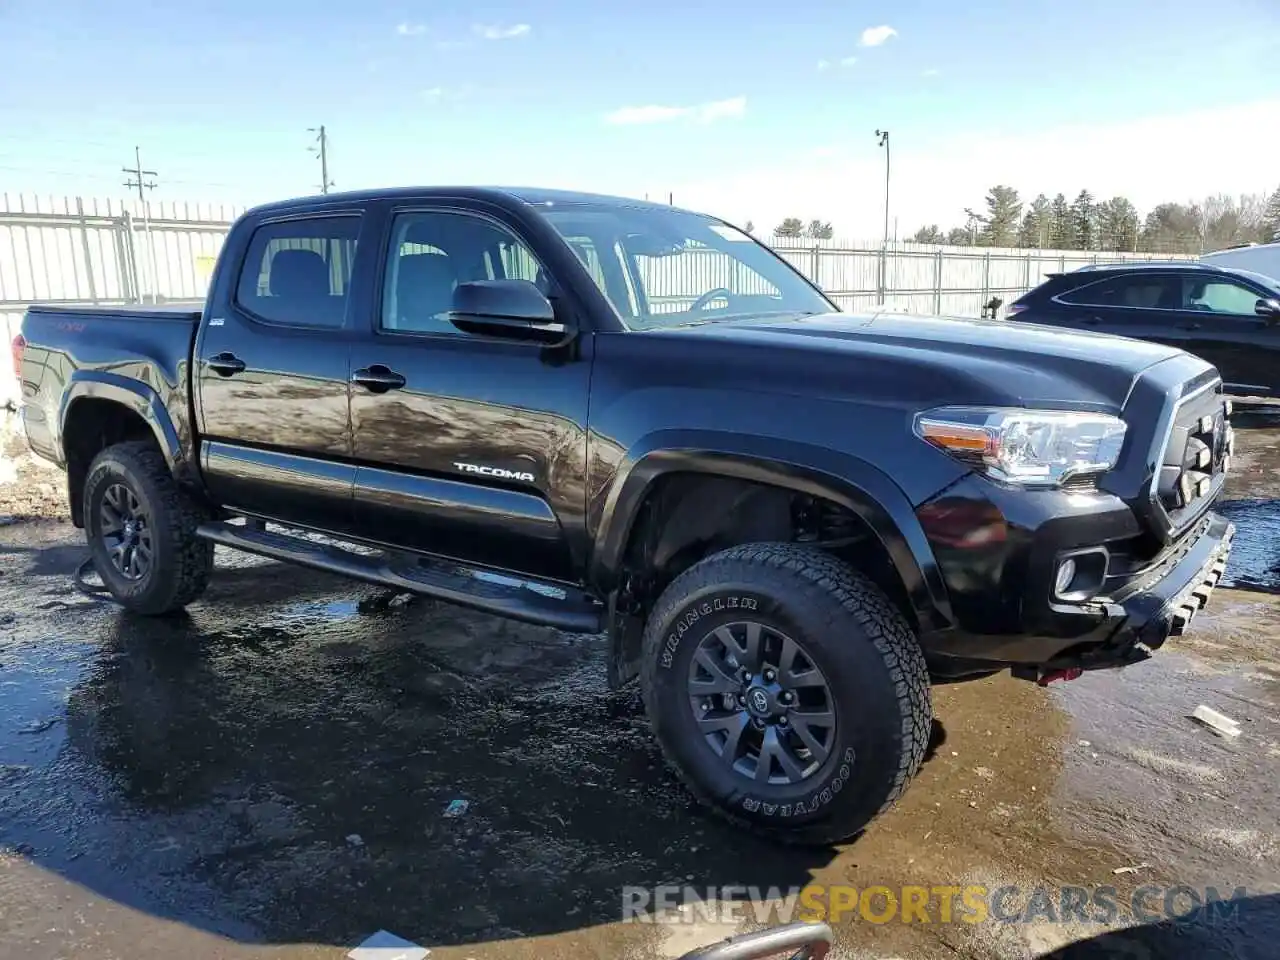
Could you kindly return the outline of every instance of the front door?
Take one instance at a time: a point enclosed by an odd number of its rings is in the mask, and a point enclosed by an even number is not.
[[[227,306],[205,318],[195,349],[196,402],[204,480],[214,500],[236,511],[338,531],[350,529],[354,474],[348,407],[351,335],[348,317],[352,272],[362,220],[358,212],[330,213],[320,216],[298,216],[261,223],[240,250],[224,250],[227,266],[221,270],[211,302]]]
[[[355,513],[363,531],[383,542],[511,570],[568,578],[571,574],[570,542],[585,529],[586,427],[591,338],[582,336],[568,347],[550,348],[465,333],[447,320],[456,282],[517,277],[535,282],[556,301],[554,283],[513,229],[479,210],[459,207],[397,211],[390,220],[379,310],[367,335],[353,350],[351,416],[357,462]]]
[[[1266,396],[1280,394],[1280,327],[1256,314],[1255,309],[1258,300],[1267,298],[1264,289],[1255,289],[1244,283],[1219,277],[1202,278],[1192,275],[1184,278],[1182,310],[1177,321],[1189,337],[1184,348],[1215,364],[1229,393],[1250,396]]]

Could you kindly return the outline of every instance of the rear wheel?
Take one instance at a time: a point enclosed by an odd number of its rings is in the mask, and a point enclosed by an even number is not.
[[[753,544],[733,548],[704,559],[675,580],[661,596],[646,626],[643,687],[647,711],[666,758],[693,792],[721,815],[781,840],[825,844],[854,835],[899,796],[922,763],[932,724],[927,670],[921,648],[904,619],[874,584],[842,562],[820,550],[788,544]]]
[[[142,614],[161,614],[180,609],[203,594],[213,567],[213,544],[195,536],[195,530],[206,514],[198,502],[175,482],[160,451],[146,441],[116,444],[100,452],[90,466],[84,489],[85,528],[93,564],[109,593],[126,608]]]

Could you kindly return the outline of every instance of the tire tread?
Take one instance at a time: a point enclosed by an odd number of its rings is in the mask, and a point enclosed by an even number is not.
[[[207,588],[213,568],[213,545],[195,536],[196,527],[208,516],[204,506],[176,482],[164,457],[152,442],[144,441],[128,441],[111,446],[100,452],[87,474],[91,479],[102,459],[109,456],[150,486],[147,496],[157,501],[163,512],[164,520],[152,533],[167,540],[167,551],[172,558],[167,570],[160,570],[162,589],[143,604],[128,605],[137,612],[149,615],[160,615],[178,610],[195,601]]]
[[[836,618],[844,613],[854,618],[887,667],[902,718],[902,747],[889,791],[875,816],[885,811],[899,799],[923,763],[932,731],[932,712],[929,675],[922,648],[902,615],[869,578],[820,548],[777,542],[742,544],[711,555],[684,572],[668,586],[651,613],[645,630],[642,681],[646,709],[656,733],[655,705],[649,696],[656,683],[662,634],[652,627],[662,622],[695,591],[718,580],[717,569],[727,564],[742,564],[797,576],[836,601],[837,606],[825,625],[834,631],[841,627]],[[731,813],[713,799],[683,769],[658,737],[665,761],[695,798],[728,821],[780,841],[798,844],[831,843],[848,835],[835,824],[821,821],[785,829],[771,828]]]

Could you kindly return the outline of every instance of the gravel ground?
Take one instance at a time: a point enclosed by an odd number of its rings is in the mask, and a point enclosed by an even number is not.
[[[663,923],[620,923],[623,888],[671,884],[756,887],[914,885],[1114,886],[1122,903],[1141,887],[1183,885],[1181,914],[1209,887],[1248,894],[1233,917],[1193,911],[1183,920],[1141,923],[1129,914],[1091,923],[1062,914],[1026,923],[836,923],[836,958],[1275,958],[1280,954],[1280,498],[1280,415],[1239,416],[1240,454],[1223,509],[1239,526],[1229,579],[1191,631],[1147,663],[1043,690],[1004,676],[934,690],[937,724],[929,760],[903,800],[853,844],[801,851],[764,844],[707,816],[663,769],[634,692],[609,692],[597,639],[519,625],[420,600],[408,603],[332,577],[221,552],[211,590],[183,616],[141,620],[71,589],[70,575],[85,554],[82,534],[65,521],[61,473],[20,456],[0,461],[0,538],[0,958],[48,958],[339,958],[374,931],[388,928],[448,960],[668,959],[749,925],[744,919],[660,914]],[[1186,718],[1202,702],[1240,721],[1242,736],[1226,741]]]

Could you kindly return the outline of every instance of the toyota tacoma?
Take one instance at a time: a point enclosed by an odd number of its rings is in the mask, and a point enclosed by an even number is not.
[[[1221,380],[1210,364],[1166,345],[994,321],[846,313],[783,259],[735,227],[707,215],[631,200],[543,190],[424,188],[328,195],[257,207],[235,222],[226,240],[203,308],[32,306],[14,345],[30,447],[66,469],[70,509],[106,589],[129,611],[157,616],[197,601],[211,577],[216,544],[603,639],[613,685],[636,679],[662,752],[695,795],[727,818],[783,840],[824,843],[853,835],[899,796],[924,759],[932,728],[930,685],[1007,671],[1040,683],[1146,659],[1205,605],[1225,566],[1233,526],[1212,512],[1234,445]]]

